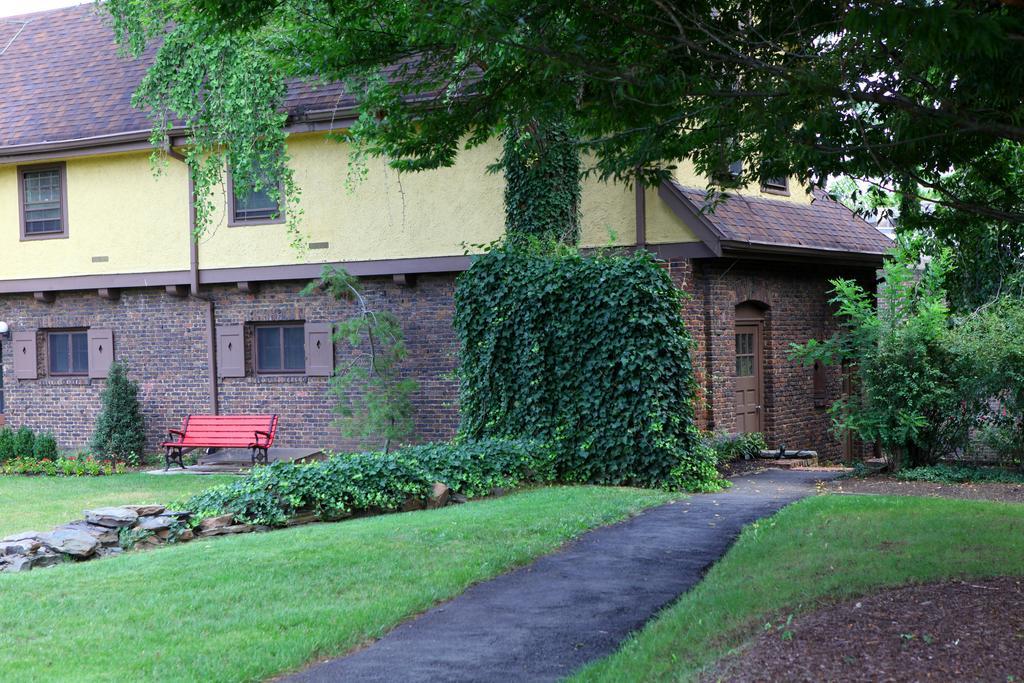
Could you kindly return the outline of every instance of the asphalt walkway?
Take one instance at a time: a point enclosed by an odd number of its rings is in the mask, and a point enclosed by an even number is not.
[[[399,626],[377,642],[351,655],[315,665],[284,680],[296,682],[349,681],[413,682],[418,681],[556,681],[591,661],[611,654],[630,632],[640,629],[653,615],[698,583],[708,568],[724,555],[744,526],[814,492],[815,482],[831,475],[821,472],[771,470],[734,480],[734,486],[725,493],[698,495],[647,511],[622,523],[589,532],[559,551],[522,568],[474,586],[461,595]]]

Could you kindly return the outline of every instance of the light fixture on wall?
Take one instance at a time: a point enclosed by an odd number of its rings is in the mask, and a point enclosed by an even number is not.
[[[9,324],[5,321],[0,321],[0,338],[6,339],[10,339],[10,328]]]

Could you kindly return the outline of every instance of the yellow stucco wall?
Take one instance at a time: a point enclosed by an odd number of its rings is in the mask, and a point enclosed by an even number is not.
[[[485,171],[500,155],[497,142],[463,152],[454,168],[398,176],[380,160],[368,159],[366,177],[346,188],[349,167],[347,146],[319,134],[303,134],[289,139],[289,152],[301,192],[299,229],[305,242],[328,243],[328,248],[299,252],[292,248],[285,224],[228,227],[226,219],[226,198],[223,186],[215,192],[216,216],[199,244],[201,269],[344,261],[360,261],[458,255],[500,237],[503,231],[503,177]],[[183,163],[171,159],[160,177],[153,176],[147,151],[124,154],[66,159],[69,238],[20,242],[16,165],[0,165],[0,272],[0,280],[99,274],[180,271],[189,269],[187,172]],[[582,202],[583,246],[628,245],[635,243],[635,196],[632,189],[591,179],[584,183]],[[695,237],[659,198],[656,187],[646,190],[647,237],[650,244],[697,241]],[[694,174],[692,165],[683,163],[676,174],[683,185],[701,187],[706,183]],[[791,198],[765,195],[756,189],[743,191],[781,201],[809,202],[806,192],[794,186]]]
[[[182,164],[173,162],[162,177],[156,179],[151,170],[148,154],[144,153],[74,158],[66,160],[68,235],[67,239],[20,240],[18,191],[16,165],[0,166],[0,273],[0,279],[17,279],[79,275],[187,270],[189,266],[188,222],[189,210],[187,174]]]
[[[202,268],[219,268],[311,262],[354,261],[458,255],[499,238],[504,230],[502,199],[504,182],[500,174],[487,173],[486,168],[499,158],[500,149],[496,142],[463,152],[454,168],[399,175],[380,160],[368,160],[366,177],[349,189],[344,184],[349,174],[348,147],[316,134],[291,137],[288,150],[302,194],[300,230],[306,243],[328,242],[329,247],[300,254],[290,247],[286,227],[276,224],[228,228],[226,217],[226,196],[223,187],[216,193],[215,202],[221,208],[200,245]],[[635,197],[632,189],[591,179],[584,183],[581,206],[583,247],[635,244]],[[658,199],[656,190],[647,190],[648,232],[650,242],[686,242],[698,239]]]
[[[813,197],[804,187],[791,178],[789,182],[790,195],[786,196],[773,193],[767,193],[762,191],[759,186],[753,185],[729,191],[734,194],[759,197],[774,200],[805,204],[810,204]],[[707,179],[696,172],[693,163],[687,160],[682,160],[678,165],[674,173],[675,178],[682,186],[704,189],[707,185]]]

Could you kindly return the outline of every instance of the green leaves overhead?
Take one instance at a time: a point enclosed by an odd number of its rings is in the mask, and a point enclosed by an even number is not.
[[[667,272],[646,251],[629,256],[598,255],[589,259],[566,247],[557,251],[498,246],[476,260],[457,282],[455,328],[462,346],[461,387],[462,432],[470,438],[497,436],[535,438],[554,444],[558,476],[564,481],[615,484],[662,485],[671,479],[699,489],[717,481],[713,452],[697,448],[699,440],[693,420],[694,386],[689,352],[690,342],[681,314],[684,296],[673,284]]]
[[[690,158],[704,176],[713,177],[730,161],[745,160],[738,184],[791,173],[809,184],[840,175],[872,179],[890,188],[911,181],[957,212],[978,212],[979,204],[963,199],[956,184],[947,182],[950,169],[982,165],[984,154],[1002,141],[1024,143],[1024,7],[1015,2],[904,0],[898,2],[809,0],[781,3],[764,0],[600,0],[584,3],[553,3],[534,0],[479,0],[470,4],[431,0],[241,0],[108,0],[120,43],[137,54],[158,44],[158,58],[138,98],[159,120],[170,114],[199,130],[195,139],[210,152],[222,145],[240,162],[283,150],[279,115],[284,79],[345,83],[355,101],[338,101],[337,115],[357,118],[346,136],[366,152],[387,157],[392,167],[408,171],[452,165],[462,145],[475,145],[514,129],[517,122],[568,117],[598,176],[630,180],[638,171],[650,185],[665,178],[679,159]],[[1005,217],[1020,223],[1024,215],[1013,209]]]

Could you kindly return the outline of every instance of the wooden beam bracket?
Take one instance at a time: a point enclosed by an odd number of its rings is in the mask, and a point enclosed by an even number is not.
[[[165,290],[168,295],[179,298],[183,298],[189,295],[189,286],[182,284],[170,284],[165,286]]]

